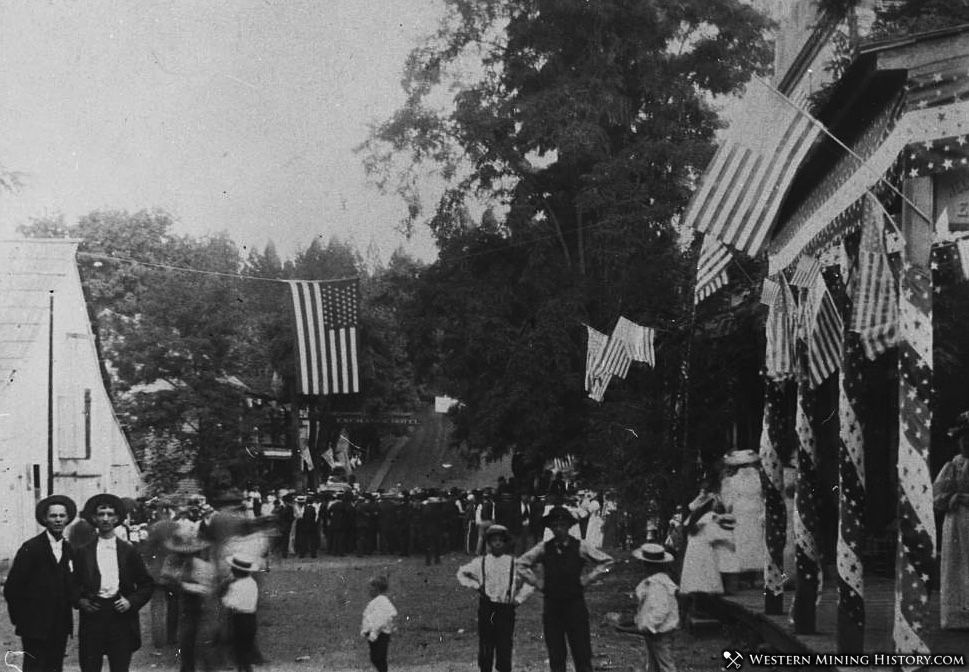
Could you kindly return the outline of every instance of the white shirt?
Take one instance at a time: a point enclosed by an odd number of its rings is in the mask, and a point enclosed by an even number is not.
[[[457,573],[457,580],[461,585],[478,590],[482,590],[482,570],[484,573],[483,590],[485,597],[492,602],[504,604],[521,604],[533,592],[534,588],[523,582],[522,578],[516,573],[514,556],[507,554],[498,556],[488,553],[461,566]]]
[[[361,629],[361,635],[367,637],[369,641],[375,641],[381,633],[391,634],[396,630],[395,621],[397,611],[386,595],[379,595],[368,603],[363,613]]]
[[[51,546],[52,552],[57,563],[60,563],[63,552],[63,538],[59,539],[54,538],[49,531],[46,531],[47,539]]]
[[[96,557],[98,568],[101,578],[100,588],[98,593],[98,597],[112,597],[117,595],[119,590],[119,572],[117,550],[117,537],[112,536],[110,539],[98,538],[96,550]]]
[[[676,598],[677,586],[667,574],[661,572],[648,577],[638,584],[635,590],[636,597],[639,601],[639,607],[635,619],[636,626],[640,631],[658,634],[669,632],[676,629],[679,624],[679,610]]]
[[[225,595],[222,599],[223,605],[230,610],[239,613],[255,613],[257,608],[258,600],[258,587],[256,581],[250,576],[233,580],[229,585]]]

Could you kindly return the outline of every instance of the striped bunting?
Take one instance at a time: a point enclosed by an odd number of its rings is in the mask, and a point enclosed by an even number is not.
[[[868,359],[874,359],[897,344],[898,324],[898,298],[895,283],[883,242],[884,214],[878,204],[872,202],[875,197],[868,195],[865,200],[862,229],[858,255],[858,272],[851,293],[853,308],[851,313],[850,330],[859,334],[865,354]]]
[[[842,356],[842,341],[843,321],[828,291],[823,277],[818,275],[813,286],[807,290],[802,319],[802,339],[807,343],[807,362],[810,389],[815,389],[839,368]]]
[[[633,360],[626,344],[622,337],[617,337],[615,330],[610,337],[595,368],[594,377],[601,378],[608,376],[625,377]]]
[[[730,247],[754,257],[762,250],[767,236],[776,219],[780,206],[801,163],[817,137],[820,130],[807,113],[793,105],[766,83],[756,80],[755,85],[748,88],[743,105],[743,113],[730,127],[723,142],[710,163],[684,216],[684,223],[688,226],[709,234]]]
[[[760,303],[769,307],[773,305],[779,294],[780,290],[780,284],[768,278],[765,278],[762,285],[762,291]]]
[[[705,235],[698,262],[695,290],[694,303],[697,304],[724,286],[728,280],[726,269],[731,260],[731,252],[727,247],[710,235]]]
[[[325,395],[355,393],[360,392],[357,343],[358,279],[335,281],[289,281],[293,303],[297,340],[297,360],[299,393],[309,395]]]

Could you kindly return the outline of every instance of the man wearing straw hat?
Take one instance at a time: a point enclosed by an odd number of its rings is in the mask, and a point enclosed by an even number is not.
[[[677,587],[668,574],[670,564],[674,557],[664,549],[662,545],[654,543],[645,543],[633,551],[632,556],[643,563],[646,570],[646,577],[636,586],[635,595],[639,602],[635,623],[637,630],[645,639],[648,659],[646,669],[652,672],[676,672],[676,667],[672,653],[672,637],[679,624],[679,609],[676,597]]]
[[[111,672],[126,672],[129,668],[132,653],[141,647],[139,611],[151,598],[154,583],[140,555],[132,545],[116,537],[115,529],[125,514],[125,506],[119,497],[103,493],[92,496],[85,505],[82,517],[95,526],[98,534],[97,541],[77,551],[74,578],[75,601],[80,611],[78,635],[80,668],[82,672],[100,672],[104,656],[108,659]]]
[[[551,672],[566,672],[566,639],[571,652],[576,672],[592,672],[592,654],[588,611],[584,598],[584,587],[600,575],[609,571],[608,567],[613,561],[610,556],[569,534],[569,529],[578,522],[569,510],[557,505],[542,520],[552,532],[552,538],[536,545],[518,559],[517,566],[522,578],[544,594],[543,627]],[[544,567],[541,580],[534,573],[534,568],[540,564]],[[583,571],[588,564],[593,569],[583,576]]]
[[[70,596],[72,563],[72,549],[63,536],[64,529],[76,516],[76,504],[65,495],[53,495],[39,501],[35,510],[35,518],[45,531],[25,542],[17,552],[6,579],[3,592],[8,605],[10,619],[22,641],[24,656],[23,672],[58,672],[62,670],[67,637],[74,630]]]

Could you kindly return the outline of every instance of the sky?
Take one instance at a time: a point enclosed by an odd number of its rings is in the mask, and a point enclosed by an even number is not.
[[[176,232],[198,236],[225,231],[241,246],[261,248],[272,238],[282,256],[288,257],[320,235],[325,243],[333,235],[355,243],[362,253],[373,241],[384,260],[400,245],[419,258],[433,259],[433,245],[425,229],[409,242],[394,230],[406,211],[398,197],[380,194],[367,180],[355,147],[365,139],[370,122],[388,117],[404,100],[399,84],[406,54],[434,29],[443,10],[439,0],[4,0],[0,5],[0,167],[21,173],[24,185],[17,193],[0,193],[0,239],[14,236],[16,226],[34,217],[62,214],[69,223],[92,210],[164,209],[176,218]]]

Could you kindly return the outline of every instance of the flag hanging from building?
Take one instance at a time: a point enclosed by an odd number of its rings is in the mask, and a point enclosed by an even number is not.
[[[350,451],[351,444],[347,435],[346,430],[342,430],[336,444],[334,451],[335,461],[336,465],[344,467],[349,474],[352,470]]]
[[[731,251],[724,245],[711,235],[705,235],[698,260],[694,297],[695,304],[699,303],[725,285],[728,280],[727,269],[732,257]]]
[[[596,387],[596,379],[594,372],[596,366],[607,342],[608,338],[605,334],[587,325],[586,324],[588,334],[587,349],[587,357],[585,375],[585,390],[591,393]]]
[[[722,143],[706,170],[700,185],[683,217],[686,225],[709,234],[734,249],[755,257],[760,252],[798,168],[820,132],[820,128],[808,114],[765,83],[757,79],[748,89],[743,101],[743,114],[731,124]]]
[[[794,272],[790,280],[790,285],[795,287],[810,288],[814,286],[817,278],[820,274],[822,269],[821,265],[818,259],[811,255],[802,255],[799,259]]]
[[[359,379],[357,333],[358,309],[358,278],[335,281],[290,281],[296,326],[298,381],[300,393],[310,395],[328,395],[356,393],[360,391]]]
[[[851,331],[858,333],[861,339],[861,344],[868,359],[874,359],[897,344],[898,320],[898,299],[895,281],[883,243],[884,214],[876,203],[872,202],[873,196],[868,195],[865,200],[861,235],[858,256],[858,269],[852,289]]]
[[[306,471],[313,471],[315,467],[312,458],[310,450],[308,445],[304,443],[302,447],[300,452],[301,458],[301,466],[303,466]]]
[[[818,275],[813,286],[807,290],[802,319],[802,337],[807,345],[807,357],[810,389],[814,389],[837,370],[840,365],[842,356],[842,341],[843,321],[829,293],[823,275]]]
[[[621,338],[624,342],[632,361],[644,362],[655,368],[655,356],[654,345],[655,329],[642,326],[624,317],[620,316],[614,329],[613,336]]]
[[[765,278],[762,284],[762,291],[760,303],[769,307],[773,305],[780,291],[780,284],[768,278]]]
[[[795,372],[795,344],[797,308],[793,295],[783,274],[779,274],[779,280],[775,283],[769,279],[765,280],[765,291],[769,282],[777,286],[776,291],[769,291],[773,296],[765,326],[766,340],[765,367],[768,378],[775,381],[791,378]]]

